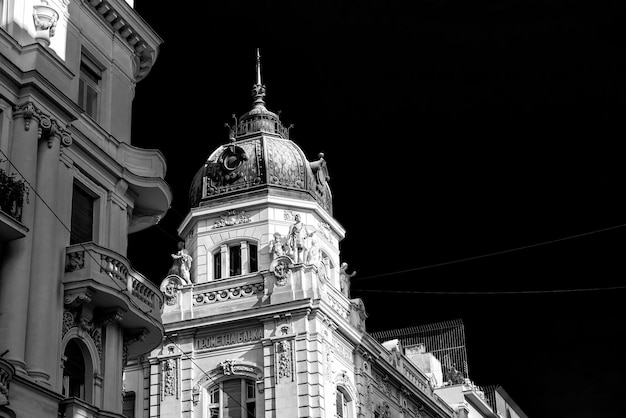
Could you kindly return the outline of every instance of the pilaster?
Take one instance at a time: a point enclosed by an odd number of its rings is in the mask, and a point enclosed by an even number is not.
[[[41,344],[41,341],[60,341],[62,307],[61,303],[62,299],[60,292],[63,272],[62,256],[65,245],[63,241],[63,226],[56,217],[58,202],[58,183],[60,149],[64,133],[54,120],[41,113],[38,134],[39,139],[37,163],[37,193],[35,204],[35,215],[33,233],[37,236],[33,241],[31,261],[31,275],[28,308],[26,347],[26,359],[28,374],[37,381],[51,385],[50,378],[55,383],[57,370],[55,366],[60,356],[58,345]]]
[[[103,401],[102,408],[109,412],[122,413],[122,394],[121,390],[123,383],[123,346],[124,340],[123,329],[118,321],[113,320],[106,324],[105,333],[105,349],[103,350],[104,360],[104,382]]]
[[[24,200],[21,221],[30,231],[25,237],[8,243],[3,247],[3,262],[0,266],[0,335],[4,335],[0,345],[1,352],[8,350],[4,358],[11,361],[14,365],[18,374],[26,374],[25,367],[25,354],[29,291],[31,268],[30,258],[33,244],[33,229],[36,197],[32,188],[36,186],[37,149],[39,122],[39,115],[38,110],[31,101],[14,108],[13,138],[10,156],[9,173],[14,173],[28,183],[29,191],[28,198]]]

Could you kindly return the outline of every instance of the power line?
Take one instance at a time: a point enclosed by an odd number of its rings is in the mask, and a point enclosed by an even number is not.
[[[414,294],[435,295],[508,295],[531,294],[544,294],[567,293],[575,293],[595,291],[620,290],[626,289],[626,286],[612,286],[608,287],[581,288],[569,289],[530,290],[502,291],[430,291],[408,290],[375,289],[359,289],[351,288],[351,290],[361,292],[386,293]]]
[[[417,271],[465,262],[489,257],[528,249],[564,241],[577,238],[608,231],[624,227],[626,224],[617,225],[574,235],[524,246],[503,250],[481,255],[475,256],[444,262],[423,266],[401,270],[362,277],[353,278],[352,281],[364,280]]]

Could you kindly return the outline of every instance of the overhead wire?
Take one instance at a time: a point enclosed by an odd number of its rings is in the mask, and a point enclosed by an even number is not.
[[[351,279],[352,282],[357,281],[389,276],[439,267],[490,257],[524,250],[541,246],[578,238],[617,229],[625,227],[626,224],[621,224],[613,226],[569,236],[551,240],[504,250],[449,261],[411,268],[383,273]]]

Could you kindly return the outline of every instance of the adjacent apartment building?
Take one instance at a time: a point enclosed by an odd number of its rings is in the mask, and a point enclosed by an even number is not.
[[[0,8],[0,418],[61,417],[122,417],[122,373],[126,361],[160,346],[164,330],[160,314],[164,300],[162,292],[130,264],[126,257],[128,235],[157,223],[171,204],[171,192],[164,180],[166,164],[159,151],[138,149],[131,144],[131,110],[136,84],[148,74],[157,57],[161,38],[134,11],[132,1],[2,0]]]

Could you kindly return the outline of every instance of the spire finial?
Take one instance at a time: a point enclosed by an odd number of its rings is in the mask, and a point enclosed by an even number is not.
[[[257,74],[256,83],[258,85],[262,85],[261,76],[261,69],[260,52],[260,48],[256,48],[256,76]]]
[[[265,95],[265,87],[262,83],[261,76],[260,49],[260,48],[256,48],[256,84],[253,86],[252,95],[254,99],[254,104],[253,102],[254,107],[264,106],[264,102],[263,98]]]

